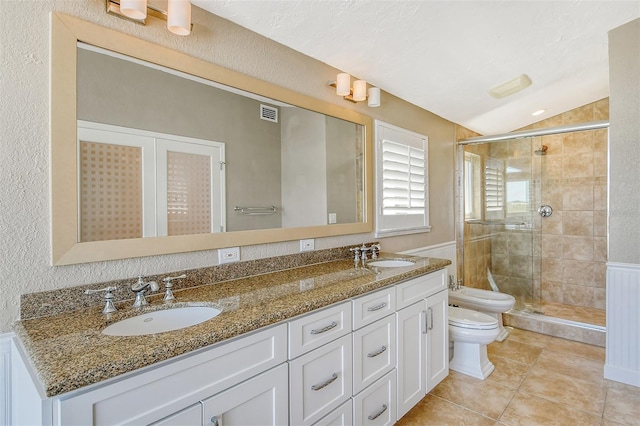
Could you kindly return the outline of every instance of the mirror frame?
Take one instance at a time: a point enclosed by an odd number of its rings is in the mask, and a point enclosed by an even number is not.
[[[372,152],[372,119],[366,115],[300,94],[264,81],[251,77],[138,38],[57,12],[51,12],[50,103],[51,254],[52,265],[64,265],[196,251],[324,237],[373,232]],[[77,127],[76,71],[78,42],[83,42],[171,68],[313,111],[363,125],[365,130],[364,147],[364,222],[292,228],[283,228],[176,236],[88,242],[78,242],[78,224]]]

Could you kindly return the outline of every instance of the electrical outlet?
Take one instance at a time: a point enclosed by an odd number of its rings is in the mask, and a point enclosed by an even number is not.
[[[218,250],[218,258],[219,264],[223,264],[227,263],[238,262],[240,259],[240,252],[239,247],[231,247],[229,248],[223,248]]]
[[[314,288],[315,282],[314,278],[307,278],[309,279],[304,279],[299,281],[300,292],[301,291],[302,292],[310,290]]]
[[[337,214],[335,213],[329,213],[328,218],[328,220],[329,224],[333,224],[337,223]]]
[[[301,252],[306,251],[310,251],[314,250],[314,239],[303,239],[305,240],[300,240],[300,250]]]

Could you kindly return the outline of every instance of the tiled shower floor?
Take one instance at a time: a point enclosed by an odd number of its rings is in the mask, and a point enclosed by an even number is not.
[[[541,308],[544,315],[574,321],[601,326],[605,326],[606,324],[605,310],[586,307],[566,305],[556,303],[544,302]]]

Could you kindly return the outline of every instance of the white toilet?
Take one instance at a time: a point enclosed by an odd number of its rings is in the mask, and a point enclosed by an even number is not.
[[[515,305],[515,297],[504,293],[462,286],[455,290],[449,289],[449,303],[461,307],[477,311],[494,317],[498,322],[500,331],[498,337],[494,340],[501,342],[507,337],[509,333],[503,325],[502,313],[509,311]]]
[[[450,361],[449,369],[483,380],[489,376],[495,368],[488,358],[487,353],[487,344],[493,342],[500,333],[497,319],[493,317],[476,311],[458,307],[448,306],[448,320],[449,338],[453,343],[453,357]]]

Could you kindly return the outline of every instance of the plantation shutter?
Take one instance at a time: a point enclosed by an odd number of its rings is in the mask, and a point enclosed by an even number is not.
[[[424,232],[429,230],[428,221],[428,198],[427,137],[376,120],[376,210],[377,214],[376,231],[376,236],[391,235],[398,235],[417,232]]]

